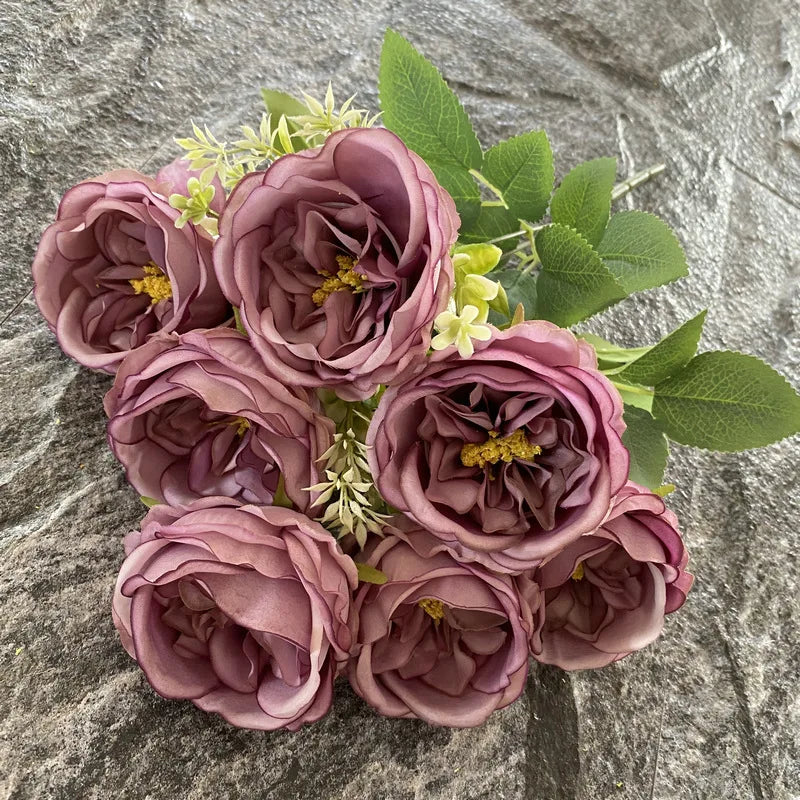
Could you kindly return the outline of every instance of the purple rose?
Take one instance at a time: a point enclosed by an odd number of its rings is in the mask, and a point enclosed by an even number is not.
[[[179,230],[174,225],[181,212],[171,207],[153,179],[132,170],[119,170],[82,182],[69,190],[61,201],[55,222],[44,232],[33,263],[34,295],[40,310],[65,353],[83,365],[113,373],[126,354],[145,343],[155,331],[180,332],[222,324],[230,315],[230,309],[222,294],[211,264],[212,239],[205,231],[189,224]]]
[[[351,595],[357,584],[356,567],[321,526],[298,512],[277,507],[239,506],[228,498],[205,498],[184,509],[156,506],[145,517],[140,531],[126,537],[126,559],[121,568],[113,600],[113,618],[127,652],[136,659],[155,691],[168,699],[189,699],[203,710],[217,712],[233,725],[261,730],[296,729],[323,716],[330,709],[334,677],[346,661],[352,644],[354,622]]]
[[[264,362],[300,385],[333,387],[346,400],[364,399],[423,357],[429,345],[432,320],[444,309],[453,285],[453,270],[449,255],[459,224],[454,204],[424,162],[388,130],[360,128],[333,133],[321,148],[284,156],[265,171],[246,175],[232,192],[219,224],[220,237],[214,248],[214,266],[226,297],[239,308],[243,322]]]
[[[397,530],[372,546],[367,563],[383,572],[389,579],[384,585],[363,584],[355,598],[355,607],[359,617],[358,641],[349,668],[349,679],[356,692],[385,716],[423,719],[431,724],[461,727],[480,725],[495,710],[509,705],[522,693],[528,670],[528,640],[535,629],[534,617],[539,611],[534,591],[522,600],[511,577],[495,574],[475,563],[459,563],[437,538],[413,527],[405,532]]]
[[[530,645],[536,659],[567,669],[581,669],[605,666],[653,642],[661,632],[665,614],[675,611],[683,604],[694,578],[686,571],[688,556],[677,528],[677,520],[659,497],[630,482],[617,496],[609,517],[596,531],[575,541],[536,570],[531,577],[545,595],[544,626]]]
[[[111,449],[126,469],[128,480],[140,494],[177,505],[202,496],[227,496],[246,502],[271,503],[282,475],[286,493],[299,509],[306,510],[312,496],[302,489],[318,483],[317,460],[332,442],[333,423],[319,413],[317,396],[289,388],[265,372],[263,363],[243,335],[232,329],[223,328],[178,335],[160,335],[129,355],[120,367],[113,386],[103,401],[109,419],[108,434]]]
[[[595,352],[568,332],[546,321],[520,323],[503,332],[495,331],[488,342],[477,342],[475,354],[464,360],[453,347],[433,354],[422,371],[406,383],[386,390],[371,423],[367,438],[370,466],[382,496],[452,548],[462,560],[479,560],[490,568],[511,573],[531,568],[582,535],[595,529],[608,513],[612,499],[628,478],[628,453],[620,440],[624,428],[620,395],[596,367]]]

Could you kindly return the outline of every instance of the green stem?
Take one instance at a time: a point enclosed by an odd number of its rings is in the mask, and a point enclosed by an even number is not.
[[[503,207],[508,208],[507,204],[506,204],[501,191],[487,180],[477,169],[470,169],[469,172],[477,181],[491,191],[497,198],[502,206]]]

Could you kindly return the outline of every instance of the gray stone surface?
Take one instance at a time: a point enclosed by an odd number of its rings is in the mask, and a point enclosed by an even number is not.
[[[739,349],[762,356],[800,384],[800,12],[796,0],[534,0],[439,0],[299,0],[292,4],[247,0],[1,0],[0,16],[0,320],[0,386],[0,795],[4,798],[219,798],[583,800],[615,798],[791,800],[800,797],[800,553],[797,439],[759,451],[723,456],[676,448],[667,476],[679,486],[670,503],[681,516],[697,580],[689,602],[655,646],[604,671],[568,675],[552,669],[534,669],[523,699],[476,730],[452,731],[378,718],[342,684],[327,719],[295,735],[240,732],[188,704],[158,699],[119,645],[109,616],[109,597],[121,558],[120,537],[138,522],[143,510],[106,448],[100,400],[109,380],[80,369],[62,356],[27,295],[33,248],[64,190],[81,179],[121,165],[152,170],[175,154],[172,137],[186,130],[190,117],[223,128],[256,115],[259,84],[322,91],[330,75],[341,92],[356,91],[372,107],[381,32],[391,23],[438,63],[466,103],[484,143],[543,125],[552,137],[560,174],[580,159],[606,154],[619,155],[621,175],[663,159],[668,173],[624,202],[659,213],[674,225],[689,254],[693,274],[676,285],[629,300],[596,321],[594,330],[629,343],[655,339],[705,306],[710,310],[703,346]]]

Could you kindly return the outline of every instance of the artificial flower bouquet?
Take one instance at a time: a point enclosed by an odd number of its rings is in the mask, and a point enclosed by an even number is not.
[[[799,431],[800,398],[782,377],[755,357],[727,351],[696,354],[704,311],[655,345],[626,349],[572,327],[632,293],[672,282],[688,272],[681,246],[662,220],[641,211],[611,212],[612,202],[660,168],[615,185],[615,160],[596,159],[572,168],[554,190],[553,158],[545,132],[529,131],[483,151],[463,108],[435,69],[401,35],[387,31],[380,64],[380,116],[336,102],[330,89],[322,102],[264,89],[265,112],[258,127],[243,126],[240,140],[226,143],[200,127],[177,143],[187,152],[152,178],[129,169],[107,173],[69,189],[39,247],[33,267],[36,302],[65,352],[81,364],[116,375],[104,402],[110,447],[150,511],[128,537],[113,600],[113,617],[124,645],[159,695],[189,700],[243,728],[292,730],[322,717],[331,707],[334,679],[345,674],[356,692],[382,715],[471,727],[520,697],[531,657],[566,669],[601,668],[655,641],[668,614],[682,606],[692,582],[678,523],[663,501],[668,439],[709,449],[734,450],[764,445]]]

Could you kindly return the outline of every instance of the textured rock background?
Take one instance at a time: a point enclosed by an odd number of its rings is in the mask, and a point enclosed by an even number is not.
[[[327,719],[295,735],[240,732],[190,706],[158,699],[119,645],[109,615],[109,598],[121,556],[120,538],[144,513],[105,446],[101,398],[109,379],[79,369],[61,354],[29,299],[29,267],[37,240],[66,188],[81,179],[123,165],[151,171],[177,153],[172,141],[195,118],[219,130],[257,117],[259,85],[323,92],[330,75],[341,95],[356,90],[372,108],[382,29],[392,24],[438,63],[471,112],[484,144],[539,126],[549,130],[560,175],[580,159],[617,154],[621,176],[663,159],[668,173],[623,202],[664,215],[685,243],[693,273],[688,280],[628,301],[593,323],[593,330],[629,343],[655,340],[704,306],[710,309],[703,345],[744,350],[762,356],[800,384],[800,11],[795,0],[578,0],[441,0],[298,0],[290,5],[252,0],[5,0],[0,6],[0,466],[0,731],[0,793],[3,798],[366,798],[466,798],[572,800],[615,798],[800,799],[800,552],[797,439],[759,451],[723,456],[675,448],[668,476],[679,487],[670,502],[683,521],[697,579],[690,601],[654,647],[601,672],[568,675],[552,669],[534,670],[524,699],[477,730],[452,731],[378,718],[342,684]]]

